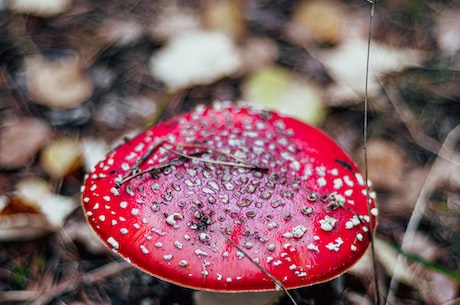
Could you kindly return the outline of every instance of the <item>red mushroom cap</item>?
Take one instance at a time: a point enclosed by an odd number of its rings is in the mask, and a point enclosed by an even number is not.
[[[179,285],[193,288],[218,291],[275,290],[274,281],[259,269],[255,262],[289,289],[325,281],[335,277],[347,270],[362,256],[369,244],[370,235],[375,228],[377,210],[375,206],[374,193],[370,194],[371,216],[368,211],[365,181],[353,161],[334,141],[317,129],[297,120],[264,110],[221,102],[212,108],[199,107],[194,111],[171,119],[149,129],[115,149],[88,175],[82,190],[82,202],[89,223],[105,244],[136,266],[157,277]]]

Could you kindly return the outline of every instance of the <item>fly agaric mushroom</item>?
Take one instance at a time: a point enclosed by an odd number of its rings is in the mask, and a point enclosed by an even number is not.
[[[192,112],[178,116],[151,128],[113,150],[87,177],[82,188],[82,201],[88,222],[104,243],[134,265],[158,278],[186,287],[222,292],[277,290],[274,278],[287,289],[319,283],[336,277],[352,266],[366,251],[375,228],[377,211],[373,192],[367,195],[369,189],[354,162],[334,141],[317,129],[295,119],[241,104],[219,103],[210,108],[199,107]]]

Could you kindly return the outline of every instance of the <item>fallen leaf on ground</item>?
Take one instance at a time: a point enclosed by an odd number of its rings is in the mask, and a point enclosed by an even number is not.
[[[94,88],[92,82],[85,73],[77,56],[68,56],[55,60],[50,60],[40,55],[33,55],[25,59],[25,72],[29,93],[33,102],[37,103],[50,108],[66,109],[77,107],[90,98],[93,93]]]
[[[341,90],[336,90],[332,87],[330,93],[330,99],[334,103],[338,103],[342,100],[356,100],[356,96],[364,96],[366,69],[366,61],[368,45],[366,40],[360,39],[351,39],[336,48],[326,51],[313,51],[312,54],[320,60],[324,65]],[[392,48],[386,45],[380,44],[374,41],[371,46],[371,53],[369,71],[369,80],[368,89],[369,97],[376,97],[381,88],[378,78],[386,73],[400,71],[408,66],[420,65],[424,57],[423,52],[413,49]],[[349,90],[342,90],[348,86]]]
[[[81,153],[78,141],[66,138],[62,138],[50,142],[43,150],[40,157],[40,164],[44,171],[53,178],[61,178],[80,167],[81,162],[80,157]]]
[[[322,121],[325,111],[322,102],[320,90],[319,88],[307,80],[294,74],[288,70],[277,66],[272,66],[257,71],[251,75],[243,86],[243,96],[245,100],[273,109],[281,113],[295,117],[305,122],[316,124]]]
[[[22,167],[32,160],[38,151],[49,141],[52,136],[52,130],[44,121],[34,118],[23,117],[15,119],[11,118],[3,122],[3,127],[0,131],[0,167],[8,169],[14,169]]]
[[[17,13],[25,14],[29,14],[34,16],[45,17],[49,17],[65,12],[71,5],[73,1],[71,0],[45,0],[41,1],[31,0],[12,0],[7,2],[9,9]]]
[[[195,85],[203,85],[211,83],[219,79],[230,75],[238,70],[241,62],[238,50],[230,38],[223,34],[217,32],[196,31],[180,34],[176,37],[166,46],[153,56],[151,60],[151,70],[153,75],[164,82],[169,88],[174,89],[183,88]]]

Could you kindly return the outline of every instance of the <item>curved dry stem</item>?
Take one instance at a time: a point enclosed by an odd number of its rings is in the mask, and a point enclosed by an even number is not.
[[[366,198],[368,210],[369,222],[371,230],[369,230],[369,237],[372,257],[373,265],[373,274],[375,286],[375,304],[378,305],[380,304],[380,293],[378,279],[374,241],[372,227],[373,229],[373,222],[371,212],[371,200],[369,191],[368,162],[367,148],[368,128],[368,92],[369,76],[370,56],[370,52],[372,37],[373,23],[375,10],[376,0],[371,1],[366,0],[371,4],[369,22],[369,24],[366,64],[365,85],[364,105],[363,132],[363,148],[364,160],[365,174],[366,194]]]

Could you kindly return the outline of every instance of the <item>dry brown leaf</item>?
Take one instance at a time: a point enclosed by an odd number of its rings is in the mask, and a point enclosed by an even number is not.
[[[373,188],[387,190],[398,190],[401,186],[403,175],[405,171],[405,157],[403,152],[398,145],[391,142],[378,139],[373,139],[367,142],[368,168],[368,176],[373,185]],[[362,155],[361,153],[356,155]]]
[[[19,182],[16,186],[15,192],[11,199],[7,198],[7,203],[3,202],[0,211],[0,240],[5,241],[25,240],[37,238],[43,235],[61,228],[66,218],[77,206],[76,201],[69,197],[53,194],[48,183],[40,178],[28,178]]]
[[[23,117],[15,119],[14,118],[6,120],[3,124],[3,127],[0,131],[0,167],[8,169],[13,169],[25,166],[29,162],[30,162],[38,151],[49,141],[52,136],[52,130],[45,122],[39,119]]]
[[[344,29],[344,20],[347,15],[345,7],[336,1],[314,0],[316,1],[301,1],[294,10],[294,14],[291,21],[288,25],[288,34],[294,42],[295,41],[301,45],[306,45],[318,42],[318,43],[334,45],[338,43],[342,40],[342,32]]]
[[[241,0],[220,0],[216,1],[204,1],[203,15],[204,23],[208,29],[222,32],[237,40],[242,37],[245,32],[245,20],[243,14],[246,2]]]

